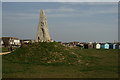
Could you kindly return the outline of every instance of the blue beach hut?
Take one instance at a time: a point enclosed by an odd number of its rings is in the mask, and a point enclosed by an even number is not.
[[[104,49],[104,44],[100,44],[100,48],[103,49]]]
[[[109,44],[107,42],[104,46],[105,49],[109,49]]]
[[[113,49],[113,44],[109,44],[109,49]]]

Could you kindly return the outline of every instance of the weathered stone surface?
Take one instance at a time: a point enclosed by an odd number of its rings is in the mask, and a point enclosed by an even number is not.
[[[36,42],[51,42],[51,40],[48,28],[47,22],[47,18],[44,12],[44,10],[41,10],[40,14],[40,18],[38,26],[37,33]]]

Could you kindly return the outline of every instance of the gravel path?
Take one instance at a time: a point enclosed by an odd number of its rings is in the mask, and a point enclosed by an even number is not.
[[[0,53],[0,55],[9,54],[11,52],[2,52],[4,53]]]

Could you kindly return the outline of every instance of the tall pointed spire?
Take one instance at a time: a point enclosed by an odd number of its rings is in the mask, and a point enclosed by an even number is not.
[[[37,33],[36,42],[50,42],[51,40],[49,33],[47,22],[47,18],[45,14],[43,8],[40,13],[40,18],[38,26]]]
[[[44,10],[42,8],[40,14],[41,17],[46,16]]]

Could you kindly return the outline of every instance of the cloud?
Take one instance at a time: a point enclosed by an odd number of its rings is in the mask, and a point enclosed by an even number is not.
[[[76,10],[77,9],[63,7],[61,7],[57,9],[45,9],[45,12],[49,13],[53,13],[54,11],[54,13],[59,12],[75,12]]]
[[[45,9],[45,13],[47,14],[47,17],[56,18],[72,17],[85,17],[94,15],[107,14],[117,14],[118,12],[117,8],[111,7],[113,8],[105,8],[101,9],[93,8],[95,9],[91,8],[87,10],[82,9],[84,10],[79,10],[72,8],[68,7],[68,8],[61,7],[57,9]],[[5,15],[9,16],[4,18],[11,19],[23,20],[38,19],[39,18],[39,14],[35,13],[13,13],[9,14],[11,13],[7,14],[6,13],[2,14],[5,16]]]
[[[118,11],[117,7],[112,7],[102,8],[98,9],[100,8],[92,8],[94,7],[87,9],[88,10],[84,9],[81,9],[77,10],[79,9],[69,8],[65,8],[51,9],[46,9],[45,12],[47,12],[47,16],[50,17],[54,17],[52,18],[59,17],[83,17],[95,15],[98,15],[103,14],[101,15],[108,14],[117,14],[118,12]],[[50,13],[52,14],[49,14]]]
[[[116,13],[117,15],[118,11],[117,7],[108,7],[106,8],[99,9],[95,8],[92,9],[92,8],[89,10],[85,12],[89,12],[87,13],[91,15],[100,14],[112,14]]]
[[[4,13],[3,15],[3,19],[9,20],[7,19],[12,20],[29,20],[39,18],[39,14],[31,13],[8,13],[10,14]],[[6,16],[8,17],[5,17]]]
[[[108,7],[107,6],[103,7],[102,6],[100,7],[91,6],[93,7],[86,6],[88,7],[88,9],[84,9],[84,7],[80,8],[75,8],[73,4],[73,6],[67,5],[66,6],[65,4],[57,8],[51,9],[52,8],[44,9],[46,14],[47,14],[47,17],[57,18],[72,17],[85,17],[94,15],[107,14],[117,14],[118,12],[118,8],[117,10],[118,6],[117,5]],[[14,19],[14,20],[16,19],[21,20],[34,19],[39,18],[39,14],[36,14],[41,11],[38,9],[30,12],[37,12],[35,13],[31,13],[25,12],[27,13],[23,12],[25,13],[11,13],[7,14],[9,13],[5,13],[2,15],[6,15],[9,16],[4,18],[10,19]],[[87,3],[89,4],[93,4],[93,5],[97,3]],[[107,3],[101,3],[105,5]],[[107,4],[109,4],[108,2]]]

